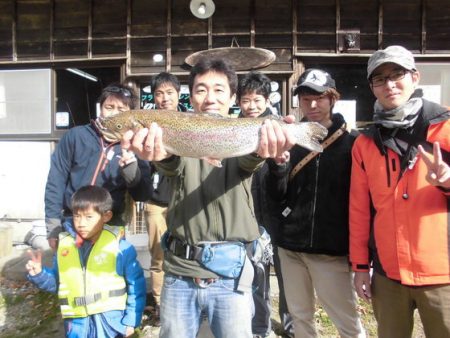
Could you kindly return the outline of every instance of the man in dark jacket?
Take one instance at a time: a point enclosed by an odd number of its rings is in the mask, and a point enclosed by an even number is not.
[[[49,245],[54,251],[57,246],[58,233],[62,231],[61,224],[65,217],[71,217],[70,201],[74,192],[81,187],[87,185],[95,185],[103,187],[109,191],[113,199],[113,212],[114,216],[109,224],[123,226],[124,222],[121,216],[125,208],[125,192],[129,191],[134,200],[139,201],[146,200],[148,195],[146,185],[149,185],[148,165],[146,161],[137,160],[132,152],[122,150],[119,143],[109,143],[102,137],[93,124],[74,127],[64,134],[52,156],[50,169],[45,190],[45,214]],[[105,117],[134,108],[136,98],[131,88],[118,84],[112,84],[104,88],[99,99],[101,117]]]
[[[284,291],[275,240],[276,238],[277,224],[275,224],[272,211],[274,206],[268,195],[265,191],[264,180],[268,170],[267,164],[264,164],[259,171],[255,172],[253,176],[251,189],[253,198],[255,215],[259,225],[264,227],[270,235],[272,239],[273,249],[273,259],[275,270],[279,285],[279,312],[283,328],[287,335],[291,333],[292,325],[292,321],[287,311],[286,301],[284,295]],[[239,82],[237,93],[237,101],[241,109],[240,117],[268,117],[273,115],[270,105],[269,97],[271,90],[270,79],[262,73],[253,71],[245,75]],[[268,336],[271,330],[271,315],[270,292],[270,259],[256,263],[254,283],[253,281],[254,292],[253,297],[255,305],[255,314],[252,321],[252,330],[255,337],[264,337]]]
[[[170,194],[168,179],[157,171],[154,165],[150,162],[150,172],[152,184],[149,186],[150,198],[145,205],[145,214],[149,239],[149,249],[151,257],[150,272],[151,287],[155,308],[153,315],[152,322],[157,325],[159,324],[159,315],[160,295],[164,277],[164,273],[162,269],[164,253],[161,246],[161,237],[167,229],[166,217]],[[156,109],[173,110],[186,111],[186,108],[179,103],[180,83],[178,79],[175,75],[165,72],[161,72],[152,79],[151,86],[153,92]]]
[[[351,273],[348,260],[349,227],[348,214],[351,161],[351,149],[355,138],[346,131],[344,117],[339,114],[332,114],[332,109],[339,96],[334,81],[328,73],[318,69],[307,69],[300,78],[294,94],[298,95],[300,109],[306,121],[317,122],[328,128],[328,135],[322,144],[324,148],[323,153],[313,153],[296,145],[292,148],[290,154],[290,162],[285,165],[277,165],[273,161],[269,162],[270,171],[267,182],[268,194],[284,203],[280,223],[278,241],[282,273],[289,313],[293,316],[295,337],[316,337],[317,333],[314,325],[315,293],[338,330],[341,337],[366,337],[356,310],[356,295],[351,282]]]

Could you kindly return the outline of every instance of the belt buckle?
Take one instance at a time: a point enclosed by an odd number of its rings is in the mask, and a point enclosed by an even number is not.
[[[191,248],[190,245],[186,245],[184,259],[190,259]]]
[[[199,287],[205,289],[203,288],[208,288],[210,285],[216,281],[216,279],[212,278],[193,278],[193,282]]]

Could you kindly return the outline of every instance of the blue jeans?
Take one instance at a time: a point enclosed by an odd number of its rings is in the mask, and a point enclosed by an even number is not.
[[[219,279],[205,288],[201,288],[190,278],[165,274],[161,297],[160,317],[161,323],[160,338],[195,338],[199,330],[203,316],[207,317],[212,332],[216,338],[252,338],[251,324],[254,308],[251,293],[234,292],[236,280],[232,279]]]

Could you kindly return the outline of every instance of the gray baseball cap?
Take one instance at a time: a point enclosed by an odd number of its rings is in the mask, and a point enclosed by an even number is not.
[[[416,70],[416,68],[413,54],[402,46],[394,45],[381,50],[374,52],[368,61],[367,72],[367,78],[369,79],[374,70],[383,64],[388,63],[394,63],[408,70]]]

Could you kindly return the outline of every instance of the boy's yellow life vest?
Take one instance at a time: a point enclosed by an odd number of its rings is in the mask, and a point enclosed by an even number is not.
[[[86,267],[82,267],[78,249],[75,244],[75,239],[66,232],[60,234],[57,254],[59,273],[59,287],[58,294],[63,318],[72,318],[83,317],[112,310],[124,310],[126,306],[127,293],[125,279],[116,273],[116,262],[119,251],[119,242],[124,233],[124,228],[105,225],[98,240],[94,244],[88,257]]]

